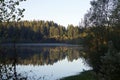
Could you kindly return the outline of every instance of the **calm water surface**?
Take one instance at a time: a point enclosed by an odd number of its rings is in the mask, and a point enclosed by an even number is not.
[[[16,44],[16,48],[14,49],[12,44],[5,44],[7,45],[2,45],[7,49],[6,52],[7,64],[12,64],[12,60],[10,59],[14,59],[13,56],[13,54],[16,59],[16,70],[19,75],[19,73],[23,76],[27,76],[27,79],[30,80],[54,80],[59,79],[63,77],[74,75],[79,73],[85,70],[87,70],[91,69],[87,64],[85,61],[84,56],[83,58],[84,52],[82,51],[82,47],[77,45],[61,44]]]

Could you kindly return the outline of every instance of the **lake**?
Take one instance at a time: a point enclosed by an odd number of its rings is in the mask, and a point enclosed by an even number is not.
[[[17,74],[21,74],[22,76],[27,77],[28,80],[59,80],[61,78],[73,75],[79,74],[79,73],[84,71],[85,70],[90,70],[91,68],[86,62],[84,57],[82,56],[85,54],[83,50],[82,46],[78,45],[64,44],[60,43],[62,44],[53,43],[55,44],[50,43],[52,44],[45,43],[39,44],[26,44],[22,43],[24,44],[16,44],[15,46],[12,44],[6,44],[2,45],[3,47],[4,54],[2,56],[4,55],[5,56],[4,58],[5,64],[10,65],[14,63]],[[3,64],[1,58],[0,64]]]

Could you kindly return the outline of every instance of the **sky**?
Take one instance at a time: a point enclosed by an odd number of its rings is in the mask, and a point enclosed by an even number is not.
[[[23,4],[19,5],[23,8],[25,8],[24,17],[22,20],[41,20],[50,21],[54,21],[54,22],[64,26],[67,26],[69,24],[73,24],[74,26],[79,25],[79,24],[81,20],[84,16],[85,12],[86,14],[88,9],[89,11],[90,5],[90,1],[92,0],[28,0],[24,2],[21,3]]]

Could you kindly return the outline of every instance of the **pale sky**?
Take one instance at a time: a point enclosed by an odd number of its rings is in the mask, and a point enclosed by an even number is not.
[[[26,9],[24,13],[24,18],[21,20],[38,20],[53,21],[61,25],[66,26],[69,24],[72,24],[76,26],[77,24],[78,26],[81,19],[82,17],[83,19],[84,15],[90,7],[90,1],[92,0],[28,0],[26,1],[19,5],[22,5],[20,6]]]

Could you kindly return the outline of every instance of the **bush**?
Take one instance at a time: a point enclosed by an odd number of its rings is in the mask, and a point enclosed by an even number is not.
[[[100,70],[100,74],[99,72],[100,77],[101,77],[105,80],[120,80],[120,76],[119,78],[120,72],[120,52],[117,52],[117,51],[114,47],[112,42],[110,41],[108,45],[108,52],[104,55],[106,56],[102,56],[101,59],[102,64]]]

